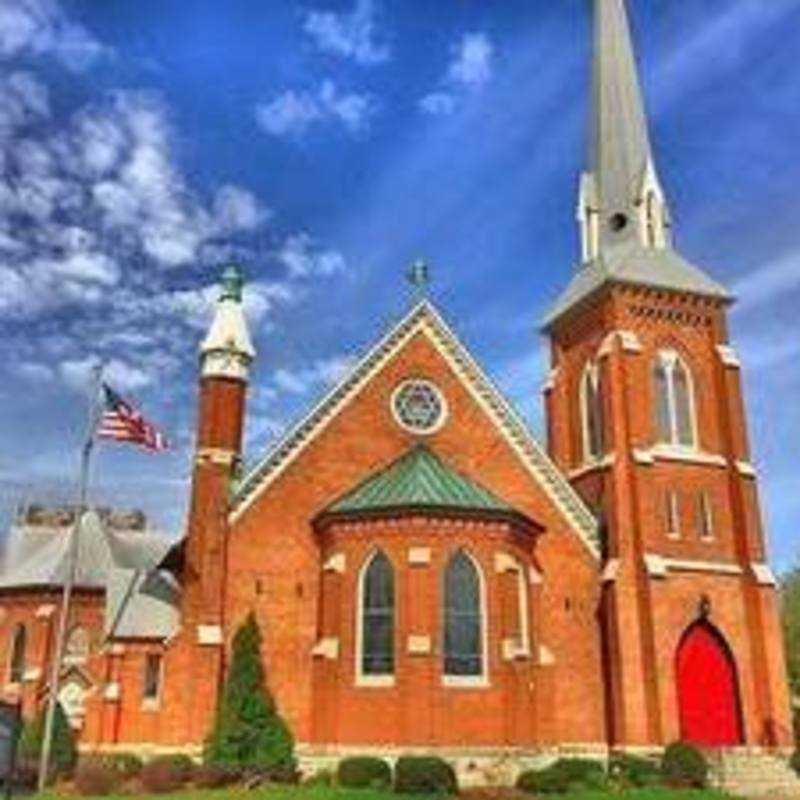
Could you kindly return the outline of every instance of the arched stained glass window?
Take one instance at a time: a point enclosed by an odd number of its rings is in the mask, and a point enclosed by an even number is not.
[[[484,672],[483,655],[482,607],[480,577],[477,567],[471,558],[462,551],[452,557],[446,568],[444,584],[444,675],[451,676],[480,677]]]
[[[662,351],[657,354],[654,370],[656,428],[658,440],[663,443],[678,446],[692,448],[696,447],[696,429],[694,411],[694,400],[691,375],[685,364],[674,351]]]
[[[24,677],[26,662],[27,632],[24,625],[18,624],[13,631],[12,638],[11,654],[9,675],[11,683],[18,683],[22,681]]]
[[[361,674],[366,675],[391,675],[394,670],[394,575],[391,563],[384,553],[378,552],[372,558],[362,575],[361,598]]]

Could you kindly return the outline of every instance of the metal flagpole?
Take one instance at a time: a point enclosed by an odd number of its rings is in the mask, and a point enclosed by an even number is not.
[[[41,793],[46,787],[52,742],[55,712],[58,699],[59,682],[70,611],[70,604],[77,567],[80,533],[87,502],[90,459],[94,443],[94,434],[97,421],[97,406],[103,367],[101,363],[93,369],[88,418],[88,429],[81,455],[79,497],[76,520],[72,530],[69,546],[67,575],[64,580],[57,635],[50,676],[50,689],[46,712],[38,779],[38,789]]]

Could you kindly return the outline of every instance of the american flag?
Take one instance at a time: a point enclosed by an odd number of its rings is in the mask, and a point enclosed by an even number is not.
[[[136,444],[150,451],[157,452],[166,450],[169,445],[163,434],[150,423],[131,405],[104,383],[102,387],[104,399],[104,407],[96,431],[97,438],[108,439]]]

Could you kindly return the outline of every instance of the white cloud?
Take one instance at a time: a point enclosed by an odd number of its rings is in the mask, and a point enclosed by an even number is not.
[[[763,307],[764,305],[782,297],[794,290],[800,289],[800,252],[787,254],[780,259],[761,268],[741,279],[733,287],[732,292],[739,300],[733,311],[738,315],[742,315]]]
[[[420,109],[426,114],[444,116],[452,114],[458,107],[459,101],[465,92],[475,92],[484,88],[492,80],[495,48],[487,34],[481,32],[464,34],[451,50],[451,60],[440,83],[440,87],[421,98],[418,104]]]
[[[316,124],[332,121],[340,124],[351,134],[363,133],[368,127],[370,118],[375,110],[373,100],[369,95],[350,92],[341,93],[333,81],[324,79],[317,91],[301,91],[289,90],[269,102],[259,104],[255,111],[256,119],[261,128],[272,135],[284,137],[300,137]]]
[[[66,15],[57,0],[3,0],[0,4],[0,58],[7,59],[23,56],[53,56],[74,72],[84,70],[107,50],[82,26],[70,20]]]
[[[316,247],[311,237],[305,232],[288,236],[278,254],[278,259],[288,268],[290,277],[328,276],[344,271],[346,267],[345,259],[338,251],[327,249],[320,249]]]
[[[221,230],[230,231],[242,230],[249,231],[258,227],[269,217],[269,213],[252,193],[239,187],[231,185],[225,185],[218,190],[214,200],[214,215]]]
[[[314,10],[308,12],[303,23],[304,31],[310,36],[321,51],[348,58],[362,65],[372,65],[385,62],[391,58],[391,51],[388,45],[378,42],[376,35],[376,10],[373,0],[357,0],[351,13],[342,13]]]
[[[312,390],[322,386],[327,387],[341,380],[353,367],[354,359],[349,356],[341,355],[315,361],[311,366],[295,370],[284,368],[277,369],[273,376],[274,383],[278,389],[290,394],[301,395],[307,394]]]
[[[147,371],[120,359],[115,358],[105,363],[103,367],[103,380],[107,381],[112,387],[120,391],[134,391],[151,385],[154,380],[154,375]],[[91,388],[92,372],[101,360],[97,355],[91,355],[81,359],[65,360],[58,367],[59,376],[64,384],[75,391],[85,393]]]

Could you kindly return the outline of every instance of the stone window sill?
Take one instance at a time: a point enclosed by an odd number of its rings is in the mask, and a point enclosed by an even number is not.
[[[395,675],[361,675],[356,678],[355,685],[358,688],[391,688],[395,686]]]
[[[442,685],[449,688],[472,689],[486,689],[490,687],[488,677],[484,676],[450,676],[446,675],[442,677]]]

